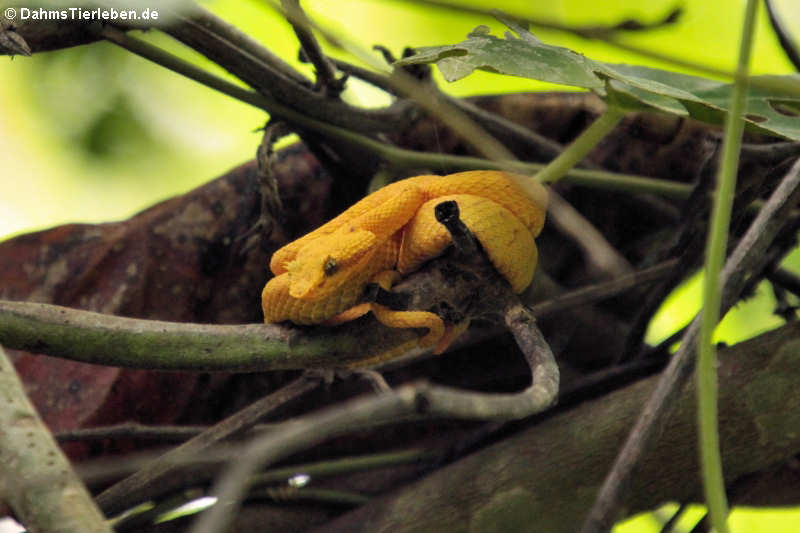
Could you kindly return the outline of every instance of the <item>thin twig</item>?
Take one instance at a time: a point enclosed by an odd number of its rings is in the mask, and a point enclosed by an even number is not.
[[[339,475],[345,473],[408,463],[434,461],[438,456],[436,452],[428,452],[416,449],[391,452],[343,457],[319,462],[295,464],[262,472],[252,477],[250,482],[253,486],[282,482],[297,474],[306,474],[316,479]],[[182,476],[184,486],[195,484],[204,484],[214,478],[224,466],[241,455],[243,448],[242,444],[230,444],[226,443],[204,449],[202,453],[189,456],[173,457],[174,476]],[[82,463],[77,466],[77,473],[88,486],[106,486],[111,482],[132,474],[141,469],[146,468],[160,456],[162,452],[149,451],[127,455],[124,462],[115,459],[103,458]],[[256,424],[253,431],[257,433],[274,430],[279,424],[272,424],[269,428],[258,430],[264,425]],[[150,493],[150,497],[157,497],[157,489]],[[284,422],[280,427],[284,428],[293,421]],[[403,421],[413,420],[413,417],[406,417]]]
[[[125,461],[120,461],[118,457],[103,457],[83,462],[76,467],[78,474],[87,486],[99,490],[104,489],[128,476],[134,475],[137,471],[148,468],[169,450],[161,448],[138,452],[132,452],[125,455]],[[242,444],[232,444],[225,442],[203,450],[202,453],[189,456],[177,456],[172,458],[173,476],[177,478],[181,477],[180,485],[184,487],[202,484],[213,477],[227,462],[241,454]],[[161,497],[156,494],[157,490],[153,490],[154,497]],[[135,502],[130,507],[136,506]],[[147,495],[144,501],[148,501]]]
[[[317,79],[316,88],[327,96],[336,97],[345,89],[345,79],[337,78],[334,65],[324,54],[318,42],[308,27],[307,18],[298,0],[281,0],[281,4],[284,10],[293,14],[293,18],[307,22],[298,24],[289,19],[306,59],[315,67]]]
[[[266,396],[216,424],[206,431],[164,454],[143,469],[103,491],[97,498],[98,505],[109,515],[118,513],[135,504],[154,496],[154,490],[159,496],[183,484],[186,480],[174,475],[176,458],[180,458],[195,455],[223,440],[231,437],[251,427],[273,410],[319,386],[319,380],[300,377],[282,388]]]
[[[573,308],[591,304],[610,297],[640,285],[656,281],[668,275],[677,263],[678,259],[672,259],[661,263],[647,269],[636,271],[607,282],[597,283],[561,294],[556,297],[535,304],[530,307],[533,314],[539,317]]]
[[[631,266],[626,260],[587,219],[556,193],[552,192],[550,196],[550,205],[551,219],[559,229],[573,240],[583,252],[589,264],[596,270],[612,278],[631,272]],[[619,124],[625,114],[623,109],[610,104],[605,111],[555,158],[550,161],[535,177],[540,183],[552,183],[563,178],[568,171],[573,168],[590,153],[593,148]]]
[[[441,98],[462,111],[496,137],[504,139],[507,143],[512,141],[525,143],[529,148],[527,156],[533,159],[551,159],[557,156],[564,148],[559,143],[500,115],[481,108],[465,100],[451,97],[432,86],[430,90],[437,90]],[[388,74],[361,67],[335,58],[329,58],[339,70],[396,96],[400,95]]]
[[[159,29],[177,39],[227,70],[262,94],[294,110],[300,110],[318,120],[356,132],[370,132],[391,130],[402,127],[410,122],[409,106],[402,102],[383,109],[363,109],[316,92],[308,81],[278,59],[269,51],[228,23],[206,10],[195,4],[188,12],[179,11],[173,14],[180,23],[172,22]]]
[[[438,91],[441,98],[459,109],[491,134],[508,145],[515,144],[524,147],[524,151],[512,149],[515,153],[524,154],[526,159],[541,160],[548,160],[556,157],[563,149],[562,145],[536,132],[498,114],[481,108],[466,100],[451,97],[444,93]],[[339,70],[373,85],[393,95],[398,94],[389,77],[385,74],[368,69],[334,58],[330,58]]]
[[[491,134],[509,144],[521,144],[525,147],[524,151],[525,159],[542,160],[549,160],[555,158],[565,148],[560,144],[533,130],[516,123],[501,116],[481,108],[466,100],[451,97],[440,92],[441,96],[451,105],[459,109]],[[593,168],[587,161],[586,168]]]
[[[469,256],[480,252],[479,251],[477,240],[473,234],[460,218],[460,212],[458,204],[455,200],[451,200],[441,202],[435,206],[434,211],[436,220],[444,226],[450,235],[456,249],[460,254]]]
[[[679,391],[694,369],[696,342],[700,324],[699,316],[694,319],[683,337],[680,349],[672,358],[619,453],[611,470],[607,476],[594,504],[583,525],[582,533],[599,533],[608,530],[615,519],[621,496],[630,484],[635,468],[644,452],[655,437],[669,412]],[[744,235],[727,261],[720,277],[720,284],[722,288],[721,317],[736,302],[749,272],[758,270],[766,255],[765,251],[786,221],[786,216],[798,200],[800,179],[800,159],[795,162]]]
[[[271,469],[255,475],[250,480],[251,487],[255,487],[284,481],[297,474],[305,474],[315,480],[350,473],[397,465],[418,463],[430,461],[437,457],[437,453],[429,452],[418,449],[404,450],[347,457]]]
[[[103,37],[135,54],[232,97],[290,121],[303,127],[369,150],[399,169],[428,167],[449,170],[498,169],[534,175],[544,168],[544,164],[516,161],[496,161],[475,157],[413,151],[392,146],[346,129],[319,120],[302,112],[290,108],[267,96],[242,88],[191,64],[148,43],[131,37],[113,27],[104,27],[100,33]],[[572,169],[561,179],[564,183],[632,193],[649,193],[679,199],[687,197],[691,193],[692,185],[644,176],[589,169]]]
[[[546,409],[554,402],[558,386],[558,369],[553,356],[535,325],[532,315],[522,306],[515,306],[508,310],[506,321],[527,357],[533,374],[533,384],[523,392],[514,394],[490,394],[465,392],[450,388],[424,384],[403,386],[389,393],[352,400],[303,417],[284,430],[277,430],[250,443],[241,457],[232,463],[216,484],[212,492],[218,499],[218,503],[201,516],[191,529],[191,533],[212,533],[220,530],[236,512],[246,492],[249,478],[255,471],[300,449],[320,443],[330,438],[361,428],[364,424],[391,423],[408,414],[484,420],[488,418],[503,420],[528,416]]]
[[[401,69],[395,69],[388,77],[389,81],[399,93],[411,99],[421,108],[437,118],[459,136],[478,153],[489,159],[497,161],[511,161],[516,159],[509,150],[480,127],[464,113],[450,104],[435,91],[431,91],[427,84],[422,83]],[[307,17],[303,20],[297,17],[294,13],[283,10],[273,1],[265,0],[267,4],[279,11],[294,24],[306,26],[309,30],[314,29],[331,45],[351,53],[377,70],[386,71],[386,67],[370,54],[340,35],[335,35]],[[394,124],[392,129],[398,129]]]
[[[630,382],[651,375],[664,368],[668,359],[668,353],[648,358],[643,358],[630,362],[607,367],[601,370],[587,374],[572,382],[567,388],[562,388],[559,394],[559,405],[563,407],[573,405],[588,398],[607,394],[609,391],[616,390]]]
[[[189,426],[147,425],[134,422],[87,428],[81,428],[58,432],[54,436],[58,442],[65,442],[87,440],[110,439],[115,438],[151,440],[169,442],[182,442],[207,430],[209,426]]]
[[[221,530],[236,513],[247,490],[247,481],[252,474],[264,466],[301,448],[322,442],[326,439],[343,433],[363,423],[382,420],[387,423],[402,415],[415,410],[416,393],[412,387],[406,386],[394,392],[372,397],[353,400],[320,411],[300,419],[303,423],[272,433],[268,436],[253,440],[242,455],[234,461],[216,484],[212,492],[218,498],[217,503],[200,517],[190,531],[194,533],[215,533]]]

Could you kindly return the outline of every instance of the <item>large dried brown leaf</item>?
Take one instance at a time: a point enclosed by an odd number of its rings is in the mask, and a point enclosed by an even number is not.
[[[248,240],[248,232],[258,218],[259,197],[254,163],[248,163],[189,193],[158,204],[123,222],[93,225],[73,224],[25,235],[0,243],[0,298],[43,302],[125,316],[174,321],[228,323],[260,321],[259,291],[267,279],[267,258],[282,241],[283,231],[273,232],[277,239]],[[197,374],[142,371],[96,366],[16,351],[12,356],[29,392],[47,424],[55,431],[134,420],[147,423],[172,423],[186,410],[194,396]],[[301,231],[322,222],[329,181],[312,158],[299,145],[282,153],[276,169],[285,203],[293,208],[288,224]],[[191,409],[202,412],[204,406],[193,404]]]

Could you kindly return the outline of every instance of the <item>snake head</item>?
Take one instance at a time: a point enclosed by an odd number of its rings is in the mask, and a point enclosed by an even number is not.
[[[375,250],[376,236],[368,230],[358,229],[348,226],[331,234],[308,243],[287,266],[289,277],[289,294],[294,298],[312,300],[325,297],[346,283]]]

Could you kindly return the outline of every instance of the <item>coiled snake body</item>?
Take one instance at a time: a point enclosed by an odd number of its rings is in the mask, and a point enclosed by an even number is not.
[[[419,268],[423,263],[440,255],[452,242],[450,234],[434,217],[434,207],[444,201],[453,200],[458,204],[461,219],[477,238],[491,262],[517,293],[521,292],[531,283],[537,259],[535,240],[544,225],[547,196],[545,189],[529,177],[489,170],[462,172],[446,176],[422,175],[392,183],[367,196],[327,223],[276,251],[271,259],[270,268],[274,275],[262,291],[262,307],[266,322],[290,321],[299,324],[334,324],[353,319],[371,310],[378,320],[392,327],[428,327],[429,333],[419,341],[422,347],[439,343],[435,351],[442,351],[452,339],[452,335],[445,335],[445,326],[439,315],[426,311],[393,311],[379,305],[362,303],[364,289],[369,282],[378,282],[386,289],[399,278]]]

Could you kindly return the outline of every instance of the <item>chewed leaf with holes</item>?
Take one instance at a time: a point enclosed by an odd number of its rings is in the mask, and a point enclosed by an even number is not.
[[[565,48],[545,44],[529,34],[535,41],[528,39],[518,39],[508,33],[505,40],[491,35],[487,26],[479,26],[468,35],[468,39],[456,45],[418,48],[414,56],[402,60],[397,64],[410,64],[435,62],[447,81],[456,81],[470,74],[476,69],[488,70],[515,76],[528,77],[534,72],[537,79],[554,83],[590,88],[602,88],[605,82],[593,73],[593,61],[582,55]]]
[[[593,90],[611,102],[629,109],[649,109],[692,117],[707,122],[718,124],[723,121],[733,85],[699,77],[646,67],[598,62],[568,49],[544,43],[515,21],[501,18],[518,36],[507,32],[504,38],[491,35],[487,26],[480,26],[470,33],[465,41],[454,45],[418,48],[416,54],[396,63],[400,65],[436,63],[446,80],[455,82],[478,69]],[[749,92],[747,104],[746,125],[750,131],[800,141],[800,76],[772,76],[757,78],[763,84]],[[767,82],[771,88],[762,88]]]
[[[754,125],[752,130],[756,131],[760,130],[768,134],[776,134],[795,140],[800,139],[800,96],[788,96],[781,92],[757,86],[750,88],[747,95],[745,120]],[[725,108],[733,85],[727,84],[723,84],[697,93],[702,99],[710,104]],[[790,80],[800,84],[800,78],[796,76],[761,76],[753,78],[757,81],[776,81],[780,83]]]
[[[753,77],[756,86],[750,88],[747,95],[745,120],[749,131],[796,140],[800,140],[800,88],[800,76],[759,76]],[[693,95],[693,100],[683,99],[681,102],[693,118],[709,123],[722,124],[729,103],[733,85],[699,77],[640,66],[622,65],[608,65],[622,75],[648,79],[652,81],[681,88]],[[796,95],[788,95],[788,91],[793,91]],[[760,84],[775,86],[768,88]]]

